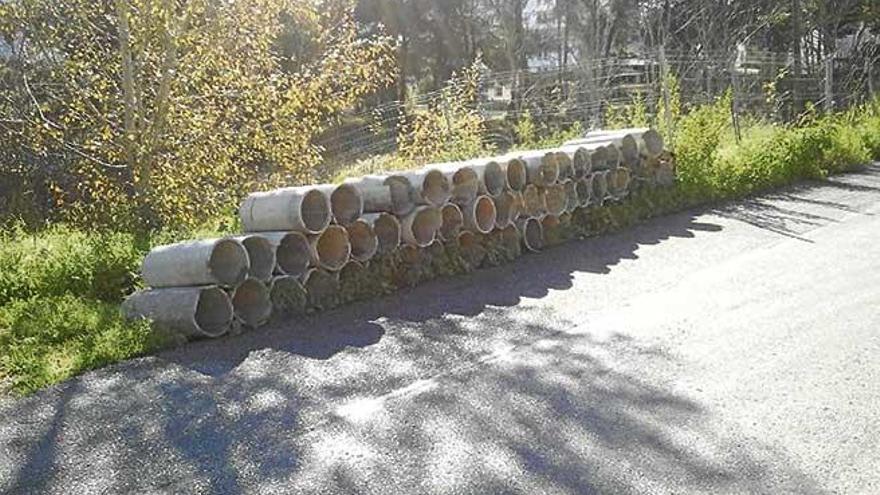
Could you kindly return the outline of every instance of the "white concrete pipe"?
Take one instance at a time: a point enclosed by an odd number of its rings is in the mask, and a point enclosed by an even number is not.
[[[494,203],[489,196],[483,195],[478,197],[470,204],[461,207],[464,220],[464,228],[471,231],[484,234],[491,232],[495,225],[497,214]]]
[[[533,184],[529,184],[522,193],[523,205],[523,213],[527,216],[537,217],[543,215],[547,210],[545,195],[542,193],[541,189]]]
[[[554,215],[559,215],[566,211],[567,205],[567,200],[565,187],[561,184],[553,184],[553,185],[543,188],[543,195],[547,213]]]
[[[249,278],[234,288],[231,297],[235,318],[247,327],[256,328],[266,323],[269,319],[272,313],[272,305],[270,297],[270,289],[261,281],[253,278]]]
[[[576,185],[579,204],[580,207],[587,207],[591,203],[592,197],[592,191],[593,187],[592,182],[592,175],[576,180]]]
[[[531,151],[521,153],[518,157],[525,162],[527,174],[528,183],[538,186],[547,186],[556,183],[559,177],[559,167],[554,153],[541,150]]]
[[[590,160],[591,166],[590,168],[592,172],[608,169],[608,153],[604,145],[601,145],[590,151]]]
[[[472,165],[473,170],[477,173],[480,189],[480,194],[487,194],[493,196],[497,196],[506,190],[508,186],[508,177],[507,172],[496,160],[479,160]],[[523,174],[523,181],[526,179]],[[513,170],[514,174],[517,170]]]
[[[297,314],[302,314],[305,310],[307,298],[306,292],[301,281],[298,277],[283,275],[272,278],[269,285],[270,300],[272,304],[274,314],[278,316],[289,316]]]
[[[520,218],[516,223],[517,229],[522,240],[523,247],[529,251],[534,252],[540,251],[544,246],[544,238],[543,229],[541,221],[534,217]]]
[[[298,232],[265,232],[260,234],[267,239],[274,248],[275,258],[275,272],[280,274],[299,277],[303,275],[308,269],[311,262],[311,248],[308,240],[306,236]]]
[[[621,152],[619,148],[613,144],[609,144],[605,146],[606,156],[606,164],[607,168],[612,170],[616,168],[621,165],[622,161],[622,156]]]
[[[512,191],[522,192],[528,184],[528,174],[525,161],[518,158],[511,158],[506,160],[501,161],[503,170],[505,174],[507,186]]]
[[[351,248],[351,258],[360,261],[366,261],[372,258],[378,250],[379,239],[369,221],[359,219],[349,224],[346,228]]]
[[[310,270],[304,279],[304,286],[307,296],[308,305],[315,308],[324,309],[335,305],[339,294],[339,272],[331,272],[321,269],[316,268]]]
[[[377,239],[377,254],[386,254],[397,248],[401,242],[401,228],[399,220],[393,215],[389,213],[372,213],[363,215],[362,219],[370,224]]]
[[[406,215],[414,209],[415,205],[413,188],[408,179],[400,175],[370,175],[359,178],[349,179],[344,183],[354,186],[359,192],[362,198],[364,212],[373,213],[387,212],[400,216]]]
[[[625,167],[621,167],[617,169],[609,172],[609,190],[612,196],[619,199],[625,197],[628,192],[631,179],[631,175],[629,169]]]
[[[501,239],[503,244],[513,257],[518,257],[521,253],[521,244],[519,232],[515,224],[512,223],[501,230]]]
[[[429,245],[435,238],[436,234],[442,226],[442,215],[439,208],[425,205],[419,207],[401,220],[401,235],[404,242],[411,245],[422,247]]]
[[[296,231],[311,234],[320,232],[329,225],[332,217],[331,206],[329,197],[318,189],[312,186],[302,186],[279,189],[273,191],[252,193],[246,197],[239,210],[242,227],[245,232],[278,231]]]
[[[228,332],[233,321],[234,312],[230,298],[224,291],[215,286],[199,286],[197,287],[179,287],[142,290],[131,295],[122,303],[122,310],[128,319],[144,318],[149,319],[159,326],[177,331],[189,337],[218,337]]]
[[[500,194],[493,197],[496,213],[496,217],[495,226],[500,229],[504,228],[512,224],[515,219],[519,216],[520,210],[520,202],[518,196],[520,194],[512,191],[505,191]]]
[[[193,240],[153,248],[142,261],[142,277],[146,285],[154,288],[205,285],[217,285],[228,287],[236,285],[246,278],[249,270],[249,260],[247,252],[242,243],[232,238]]]
[[[574,176],[574,178],[579,179],[584,177],[592,172],[592,167],[591,154],[590,150],[582,146],[578,146],[572,154],[572,161]]]
[[[418,204],[429,205],[439,207],[449,201],[452,193],[449,181],[442,171],[434,168],[410,172],[405,172],[401,174],[409,180],[413,187],[415,192],[414,196]]]
[[[553,153],[558,169],[558,180],[563,181],[572,178],[575,174],[572,156],[564,150],[559,150],[554,152]]]
[[[608,186],[607,177],[608,171],[600,171],[593,174],[592,184],[593,186],[592,203],[597,206],[603,205],[608,191]]]
[[[459,206],[452,203],[448,203],[441,208],[441,216],[442,218],[441,227],[438,233],[441,239],[448,241],[456,238],[463,227],[464,221],[463,215]]]
[[[566,203],[565,212],[573,212],[580,204],[577,188],[577,180],[569,179],[562,183],[565,193]]]
[[[429,167],[441,170],[446,177],[451,187],[451,195],[449,200],[457,204],[466,204],[472,201],[476,197],[480,190],[480,180],[478,174],[473,167],[462,162],[433,165]]]
[[[351,246],[348,234],[344,227],[337,225],[332,225],[319,234],[309,236],[309,240],[311,259],[312,265],[330,271],[338,271],[349,260],[351,253]]]
[[[617,139],[621,140],[627,136],[634,142],[639,154],[648,157],[655,157],[662,153],[664,145],[663,137],[655,129],[641,128],[628,128],[630,129],[592,131],[583,137],[573,140],[567,141],[565,145],[587,144]],[[627,148],[627,153],[632,153],[630,151],[632,144],[624,144]]]
[[[247,252],[249,261],[249,267],[248,276],[261,280],[267,281],[271,278],[275,268],[276,261],[275,248],[272,243],[265,236],[258,234],[248,234],[235,237],[245,248]]]
[[[330,201],[332,218],[335,223],[345,226],[349,224],[362,216],[364,209],[364,201],[360,189],[353,184],[349,183],[344,183],[339,185],[320,185],[315,187],[329,197]]]

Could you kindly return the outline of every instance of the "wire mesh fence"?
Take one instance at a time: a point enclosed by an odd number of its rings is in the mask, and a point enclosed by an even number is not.
[[[637,56],[618,56],[595,59],[549,70],[483,71],[479,81],[479,96],[475,104],[485,123],[481,138],[488,147],[502,151],[516,144],[515,123],[527,115],[544,131],[564,129],[577,123],[584,129],[605,127],[610,108],[641,102],[650,120],[673,104],[685,108],[713,101],[729,90],[732,97],[732,116],[740,115],[778,122],[792,122],[809,104],[825,110],[845,108],[871,98],[878,81],[855,60],[842,57],[812,63],[796,60],[791,53],[750,50],[741,47],[733,52],[706,52],[699,56],[679,51],[656,51]],[[444,94],[441,89],[412,96],[407,102],[393,101],[351,111],[342,117],[339,124],[319,139],[324,162],[319,173],[325,175],[341,167],[363,164],[362,170],[371,171],[371,162],[378,169],[382,167],[381,157],[395,154],[406,130],[399,125],[403,116],[431,107],[443,109]]]

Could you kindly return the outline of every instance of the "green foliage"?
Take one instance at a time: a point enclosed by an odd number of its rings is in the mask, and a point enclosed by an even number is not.
[[[530,149],[547,148],[559,146],[566,141],[583,136],[583,127],[580,121],[575,121],[572,125],[564,126],[551,126],[546,124],[540,125],[536,123],[530,112],[526,112],[514,123],[514,137],[516,138],[515,149]]]
[[[63,295],[17,300],[0,308],[0,375],[11,381],[12,389],[20,393],[28,393],[53,383],[64,380],[80,372],[147,353],[164,345],[165,339],[151,330],[149,323],[143,321],[127,322],[122,318],[116,305],[72,295]]]
[[[714,103],[695,108],[678,122],[676,135],[673,144],[676,151],[676,165],[679,183],[685,192],[694,195],[707,195],[711,197],[713,172],[717,154],[723,138],[730,128],[729,113],[731,94],[729,91]]]
[[[604,122],[607,129],[618,129],[634,127],[648,127],[650,123],[647,110],[647,104],[644,96],[640,91],[633,95],[630,103],[619,105],[609,104],[606,108]]]
[[[667,142],[673,142],[676,131],[676,125],[682,115],[681,90],[679,81],[676,75],[671,71],[669,71],[662,82],[663,86],[663,90],[657,101],[656,118],[655,126]]]
[[[89,233],[59,225],[38,234],[29,235],[19,229],[4,236],[0,245],[0,306],[13,300],[69,294],[111,302],[117,302],[134,289],[141,260],[147,248],[146,242],[126,233]]]

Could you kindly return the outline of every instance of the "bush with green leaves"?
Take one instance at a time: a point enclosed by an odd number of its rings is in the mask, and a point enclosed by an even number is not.
[[[146,321],[124,321],[117,305],[71,295],[60,295],[17,300],[0,307],[0,376],[4,377],[16,392],[28,393],[53,383],[64,380],[81,372],[150,352],[164,345],[165,338],[152,330]]]

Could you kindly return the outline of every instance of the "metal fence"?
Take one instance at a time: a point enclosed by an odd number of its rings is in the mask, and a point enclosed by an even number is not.
[[[808,61],[796,62],[790,53],[748,50],[741,48],[731,53],[705,53],[699,56],[673,51],[660,51],[634,56],[622,56],[597,59],[551,70],[494,72],[486,71],[482,74],[477,105],[486,122],[483,141],[502,151],[514,144],[513,124],[527,113],[544,131],[569,127],[578,121],[584,129],[603,127],[609,107],[627,105],[641,98],[651,117],[673,96],[668,80],[677,82],[681,107],[687,108],[712,101],[730,89],[733,99],[733,113],[779,122],[791,121],[810,103],[824,110],[845,108],[869,99],[878,83],[858,60],[842,57],[816,63]],[[443,91],[437,90],[412,97],[408,102],[391,101],[377,106],[358,109],[343,116],[340,123],[320,138],[326,169],[370,160],[397,152],[400,115],[433,105],[443,106]],[[673,79],[663,77],[668,73]]]

